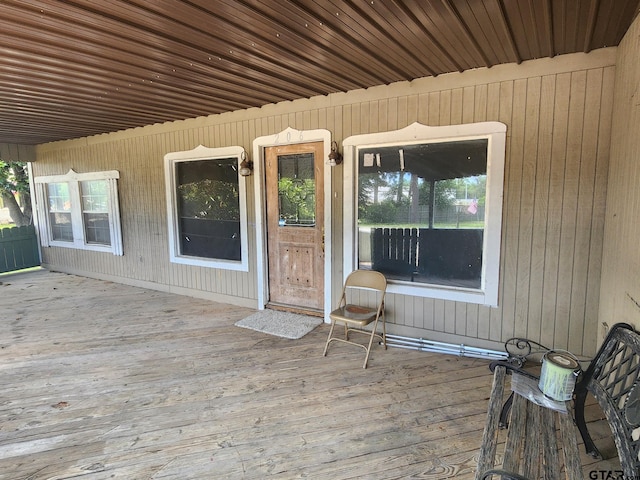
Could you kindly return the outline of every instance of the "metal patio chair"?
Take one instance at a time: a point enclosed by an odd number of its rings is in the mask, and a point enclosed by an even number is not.
[[[386,349],[386,327],[384,315],[384,300],[387,283],[385,276],[377,271],[363,270],[356,270],[350,274],[345,281],[338,307],[330,313],[331,327],[325,346],[323,356],[326,356],[329,344],[334,341],[350,344],[363,348],[366,352],[363,368],[366,368],[374,338],[379,338]],[[349,333],[359,333],[369,335],[368,346],[349,340]],[[344,338],[334,337],[333,332],[337,323],[344,324]],[[377,332],[378,321],[382,321],[382,333]],[[360,301],[356,303],[355,298],[369,298],[368,302]],[[373,323],[370,331],[363,328]],[[370,297],[372,293],[375,298]]]

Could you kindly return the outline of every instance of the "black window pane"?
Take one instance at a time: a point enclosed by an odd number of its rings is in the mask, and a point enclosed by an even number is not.
[[[178,225],[180,237],[180,253],[183,255],[206,258],[229,260],[241,260],[239,190],[236,157],[224,159],[215,159],[176,163],[177,202],[179,220]]]

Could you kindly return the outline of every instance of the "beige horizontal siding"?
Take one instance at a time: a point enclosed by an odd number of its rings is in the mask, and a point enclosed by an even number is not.
[[[416,121],[433,126],[496,120],[507,124],[507,139],[501,265],[500,304],[499,308],[391,294],[387,301],[388,318],[395,332],[493,347],[511,336],[522,335],[556,348],[568,348],[576,354],[592,354],[596,344],[600,272],[612,111],[615,50],[607,50],[502,66],[268,106],[262,108],[152,126],[88,138],[39,146],[34,175],[62,174],[74,167],[77,172],[119,169],[121,176],[119,183],[124,250],[124,257],[58,248],[44,249],[44,260],[53,267],[64,266],[89,274],[221,297],[231,300],[255,301],[257,297],[254,176],[248,178],[250,272],[235,272],[171,264],[168,255],[163,159],[167,152],[192,149],[200,144],[210,147],[240,145],[251,153],[253,138],[274,134],[290,127],[300,130],[326,128],[338,142],[351,135],[399,129]],[[337,166],[333,177],[332,220],[334,262],[332,298],[338,296],[342,278],[342,208],[351,208],[342,197],[341,166]]]

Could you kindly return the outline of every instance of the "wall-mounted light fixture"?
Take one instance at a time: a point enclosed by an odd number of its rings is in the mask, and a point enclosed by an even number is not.
[[[241,160],[242,160],[240,164],[239,174],[242,176],[248,176],[252,174],[253,166],[253,162],[249,160],[246,159],[246,153],[243,151],[241,154]]]
[[[328,164],[333,167],[334,166],[339,165],[342,161],[343,157],[342,156],[337,150],[337,142],[333,140],[331,148],[331,151],[328,157]]]

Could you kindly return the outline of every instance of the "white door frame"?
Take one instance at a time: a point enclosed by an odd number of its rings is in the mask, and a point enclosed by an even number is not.
[[[265,160],[264,152],[267,147],[304,143],[323,142],[324,150],[323,162],[324,168],[324,214],[325,244],[324,281],[324,322],[329,322],[329,314],[331,310],[331,279],[332,239],[331,222],[332,214],[331,210],[332,202],[332,168],[326,163],[331,150],[331,134],[327,129],[305,130],[297,130],[290,127],[277,134],[259,137],[253,140],[253,151],[256,227],[256,245],[258,309],[263,310],[269,297],[268,284],[268,262],[266,257],[267,247],[266,211]]]

